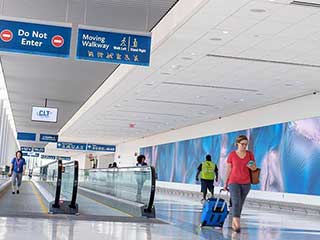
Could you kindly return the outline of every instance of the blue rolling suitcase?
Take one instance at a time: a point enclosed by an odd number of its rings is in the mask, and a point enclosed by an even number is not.
[[[221,190],[218,198],[210,198],[204,203],[202,212],[201,221],[201,226],[203,226],[222,227],[229,212],[226,200],[222,199],[221,196]]]

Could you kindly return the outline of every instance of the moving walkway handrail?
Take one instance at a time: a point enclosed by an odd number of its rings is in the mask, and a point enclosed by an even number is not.
[[[84,175],[89,172],[95,173],[104,172],[127,172],[125,171],[132,172],[136,172],[145,169],[150,168],[150,190],[149,197],[148,201],[146,201],[145,209],[145,213],[152,213],[154,210],[154,204],[156,185],[156,175],[155,168],[152,166],[142,166],[140,167],[134,166],[132,167],[110,168],[105,168],[85,169],[81,170],[84,171]],[[87,187],[89,186],[84,186]],[[98,191],[100,190],[95,190]]]

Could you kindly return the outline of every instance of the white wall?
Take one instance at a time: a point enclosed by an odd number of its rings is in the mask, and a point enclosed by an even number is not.
[[[4,109],[3,99],[0,98],[0,167],[2,167],[6,165],[9,165],[11,160],[15,155],[15,152],[20,149],[18,149],[15,132],[12,129],[9,120],[7,112],[8,111],[5,107]]]
[[[264,126],[279,123],[308,118],[316,117],[320,116],[320,109],[319,105],[320,101],[320,94],[316,94],[303,97],[257,109],[214,120],[199,124],[167,132],[149,137],[137,139],[138,140],[118,145],[116,155],[116,160],[121,162],[121,166],[131,166],[135,164],[134,152],[139,152],[139,148],[142,147],[155,145],[189,139],[235,131],[245,129]],[[117,155],[120,155],[120,159],[117,159]]]

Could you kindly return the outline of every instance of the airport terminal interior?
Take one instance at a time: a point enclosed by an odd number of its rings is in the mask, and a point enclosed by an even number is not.
[[[0,0],[0,240],[32,239],[37,240],[98,240],[102,239],[127,240],[194,240],[198,239],[227,240],[320,240],[320,0],[39,0]]]

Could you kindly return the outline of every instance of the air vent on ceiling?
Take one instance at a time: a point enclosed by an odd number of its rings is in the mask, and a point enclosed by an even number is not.
[[[311,7],[315,7],[320,8],[320,3],[311,2],[299,1],[294,1],[290,3],[294,5],[306,6]]]

